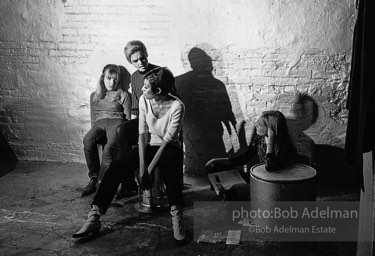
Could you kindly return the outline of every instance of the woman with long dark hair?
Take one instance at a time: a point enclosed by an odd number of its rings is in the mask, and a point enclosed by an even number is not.
[[[86,196],[95,192],[100,172],[105,172],[108,168],[118,148],[116,131],[119,126],[125,122],[125,120],[130,119],[130,107],[131,105],[130,98],[127,93],[120,88],[120,70],[118,66],[113,64],[108,64],[103,68],[102,73],[98,82],[97,88],[93,95],[91,100],[92,126],[83,139],[85,157],[87,165],[89,171],[88,175],[90,179],[89,184],[82,190],[82,196]],[[102,165],[100,162],[97,144],[104,144],[102,155]]]

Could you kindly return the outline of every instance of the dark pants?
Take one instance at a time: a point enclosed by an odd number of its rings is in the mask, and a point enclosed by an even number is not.
[[[109,166],[118,149],[116,133],[118,126],[125,122],[123,119],[102,119],[95,122],[93,126],[87,133],[83,138],[84,150],[87,166],[89,170],[88,174],[90,178],[94,177],[98,177],[101,171],[105,172]],[[97,144],[104,145],[102,156],[102,164],[101,166],[100,161]]]
[[[134,179],[134,173],[139,167],[139,157],[138,148],[134,148],[119,160],[112,162],[101,183],[92,203],[92,205],[97,205],[100,209],[101,214],[105,214],[115,195],[120,182],[125,179],[127,180]],[[183,187],[182,176],[183,176],[182,167],[183,155],[180,147],[167,145],[158,163],[161,170],[161,174],[164,180],[166,186],[169,205],[182,205],[183,203],[182,191]],[[147,166],[151,162],[159,147],[160,146],[146,146],[146,162]]]
[[[122,157],[124,157],[126,153],[130,151],[130,149],[131,151],[133,146],[138,144],[138,123],[139,119],[137,118],[138,119],[134,119],[124,122],[124,123],[117,127],[117,138],[118,144],[121,154]]]
[[[117,138],[118,146],[120,150],[120,153],[121,157],[125,157],[125,156],[128,152],[132,150],[133,146],[137,145],[138,143],[138,134],[139,136],[138,127],[139,119],[137,118],[127,121],[119,126],[117,129]],[[135,179],[128,179],[122,181],[121,189],[125,191],[127,191],[125,190],[131,191],[137,188],[137,186],[134,180]]]
[[[244,184],[238,184],[234,185],[229,189],[225,192],[225,199],[229,201],[250,201],[250,184],[246,183]]]

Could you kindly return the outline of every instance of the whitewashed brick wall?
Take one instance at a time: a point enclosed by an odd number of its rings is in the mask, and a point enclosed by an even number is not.
[[[77,0],[19,1],[3,0],[1,4],[0,33],[0,127],[2,135],[20,160],[67,161],[84,161],[82,139],[90,127],[89,112],[89,95],[94,90],[102,68],[107,62],[122,65],[131,73],[135,70],[125,60],[123,48],[128,40],[141,39],[148,46],[150,63],[169,67],[176,76],[180,87],[187,84],[195,88],[183,88],[190,98],[184,100],[193,104],[189,109],[184,129],[186,149],[186,172],[201,173],[203,164],[209,159],[227,152],[232,154],[244,149],[244,139],[236,134],[242,123],[247,127],[263,111],[269,109],[280,109],[290,120],[294,140],[299,151],[313,159],[313,151],[309,144],[323,144],[344,148],[347,113],[345,105],[351,58],[352,35],[355,22],[356,12],[353,0],[331,1],[269,1],[221,0],[211,1],[191,0],[187,1],[169,0]],[[298,92],[306,93],[317,103],[319,116],[314,124],[306,125],[296,107],[296,96]],[[189,55],[193,49],[199,49],[203,55],[194,57],[199,63],[203,61],[212,66],[212,72],[201,74],[202,67],[192,71]],[[225,105],[225,117],[220,117]],[[228,123],[232,133],[223,124]]]

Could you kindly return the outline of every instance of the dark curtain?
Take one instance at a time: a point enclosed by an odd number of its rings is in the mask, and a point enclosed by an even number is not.
[[[374,67],[375,57],[375,0],[357,0],[358,15],[354,31],[351,69],[348,96],[347,108],[349,109],[349,113],[345,145],[345,157],[346,161],[354,166],[355,171],[354,175],[355,179],[363,190],[362,156],[364,152],[368,152],[375,148],[375,127],[374,123],[375,115],[375,71]]]

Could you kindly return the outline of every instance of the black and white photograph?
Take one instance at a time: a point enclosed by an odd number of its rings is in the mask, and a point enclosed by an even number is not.
[[[219,256],[375,256],[375,74],[375,2],[367,0],[0,0],[0,256],[32,255]]]

